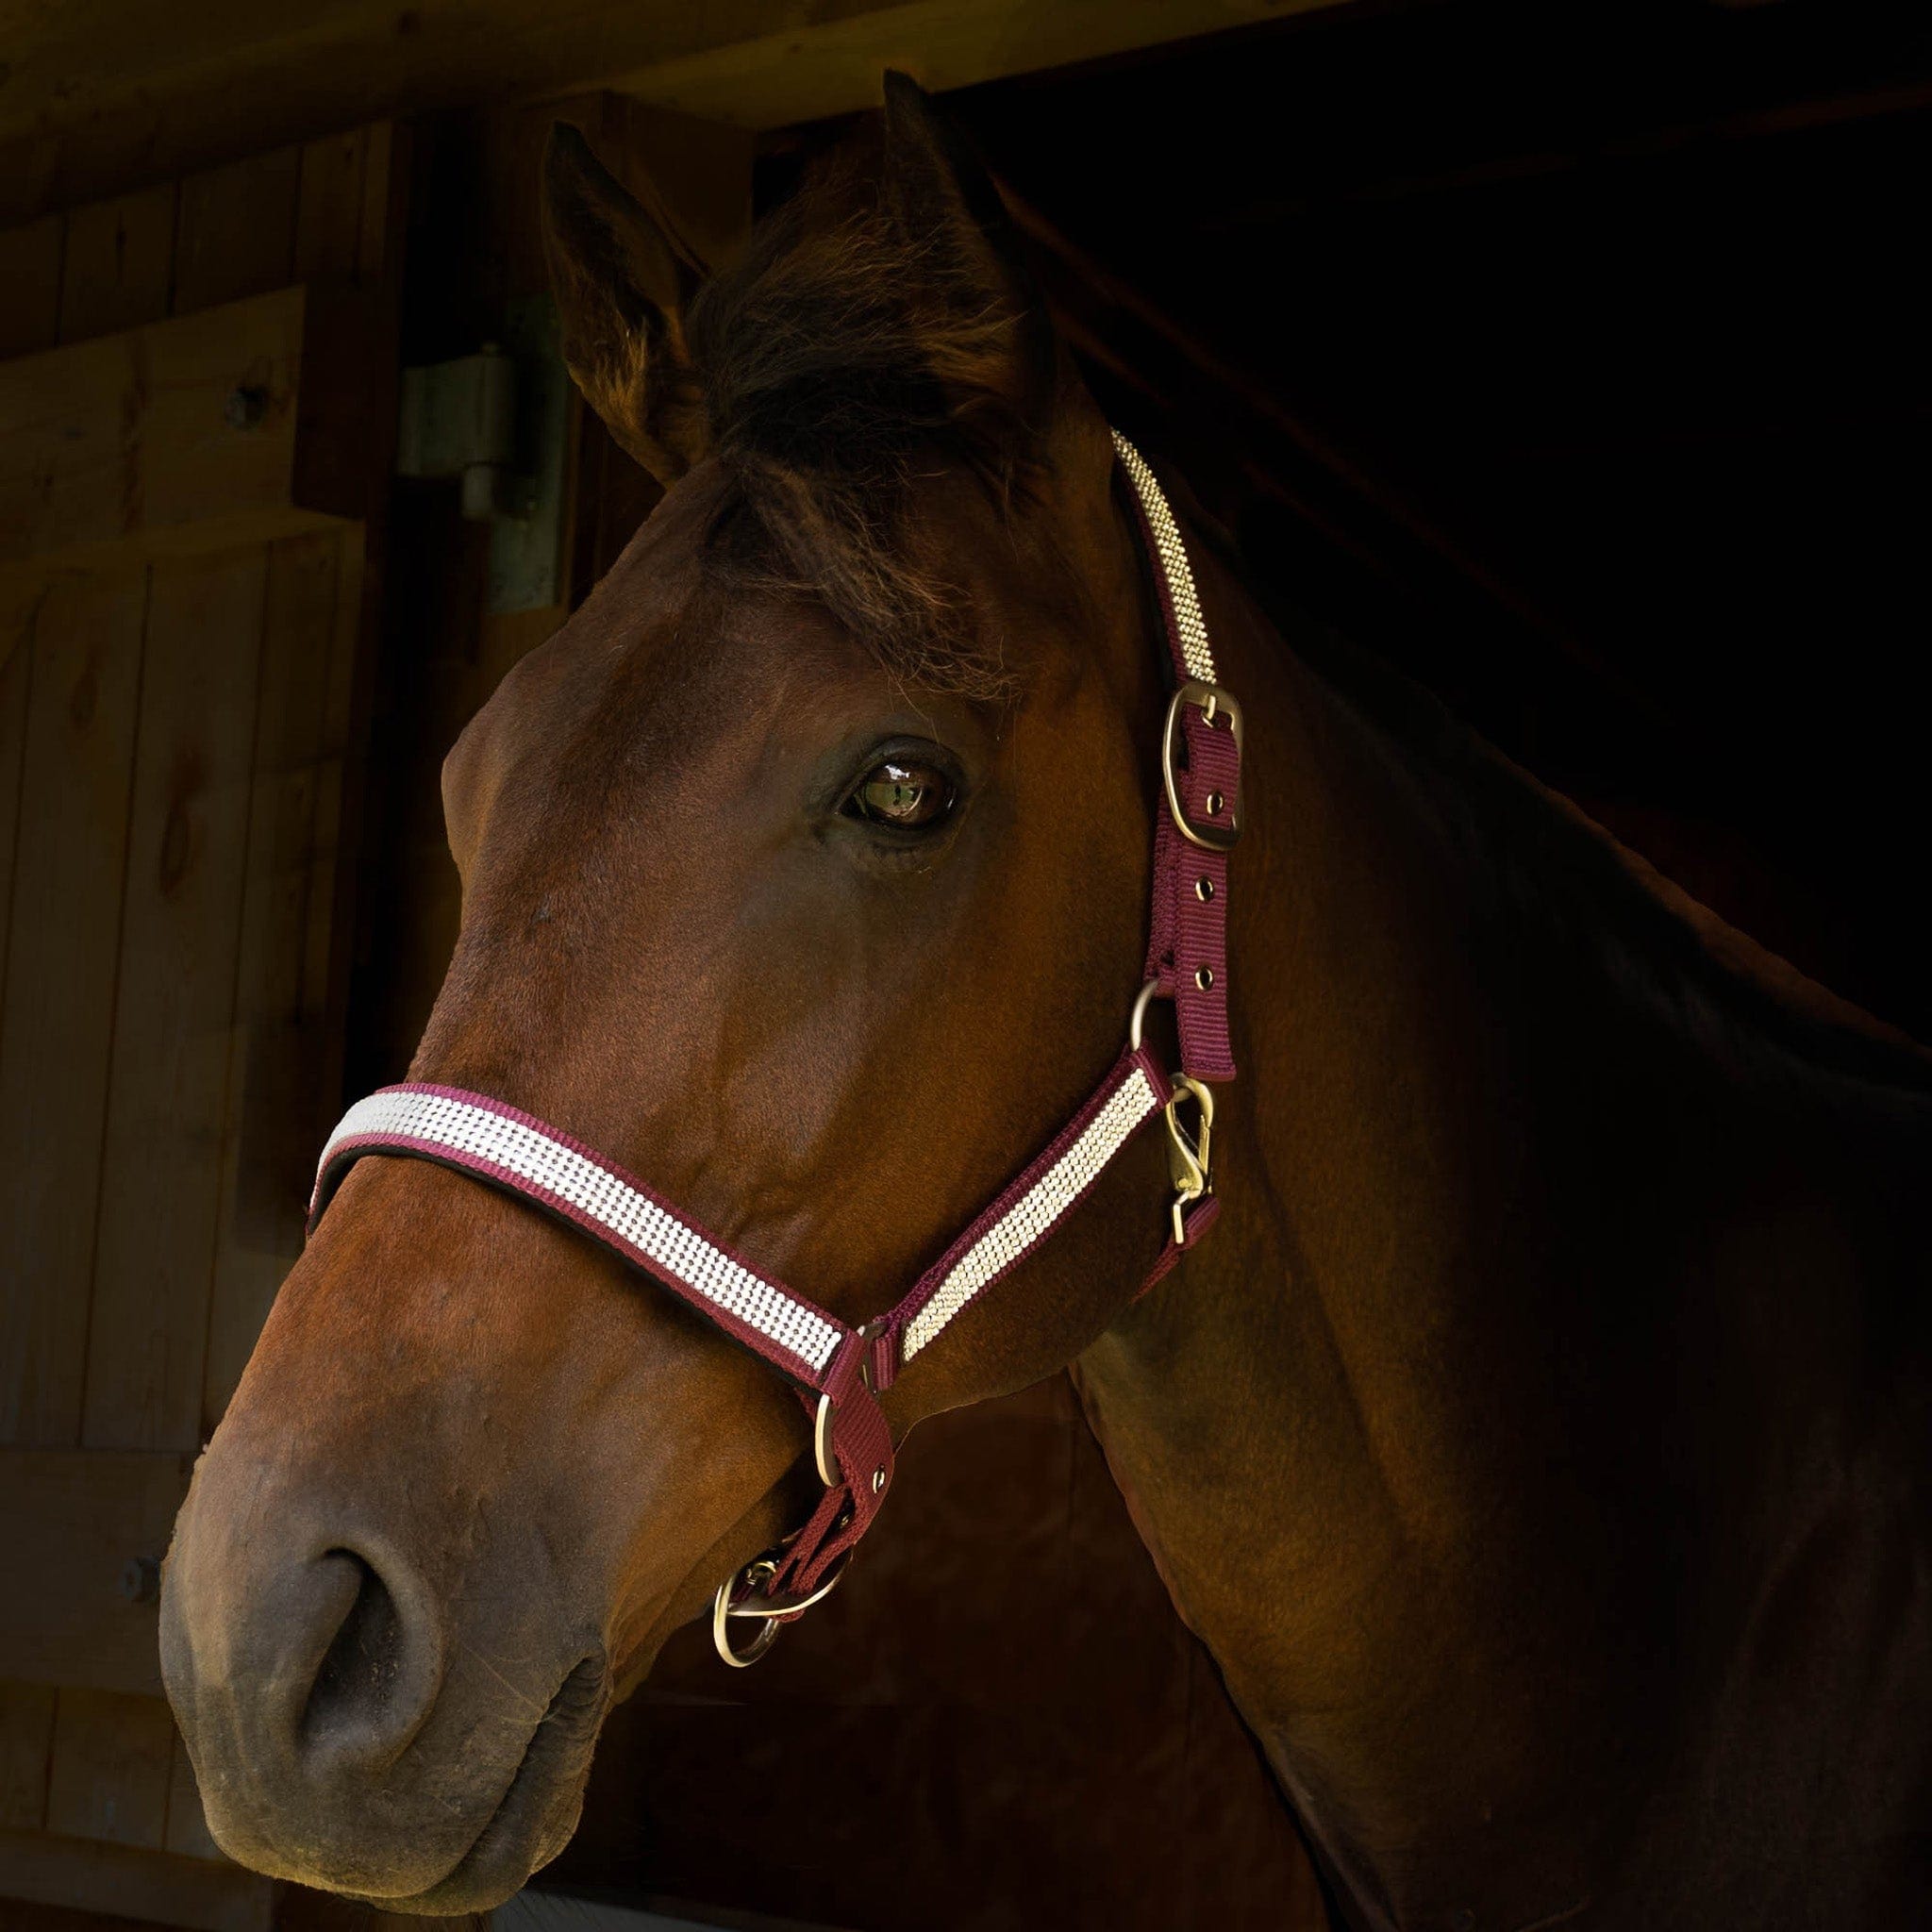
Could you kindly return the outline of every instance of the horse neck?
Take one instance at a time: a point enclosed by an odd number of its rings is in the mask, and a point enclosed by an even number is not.
[[[1507,1924],[1561,1912],[1591,1888],[1605,1844],[1625,1827],[1667,1724],[1654,1694],[1700,1533],[1679,1472],[1707,1457],[1694,1380],[1728,1345],[1723,1324],[1668,1267],[1683,1203],[1644,1182],[1659,1132],[1694,1145],[1735,1129],[1735,1099],[1633,1000],[1571,922],[1525,940],[1521,880],[1491,871],[1486,813],[1455,768],[1474,747],[1440,760],[1366,723],[1213,581],[1223,675],[1248,708],[1247,833],[1232,862],[1230,966],[1241,1076],[1224,1095],[1215,1135],[1222,1219],[1201,1250],[1081,1358],[1075,1377],[1131,1507],[1183,1616],[1203,1639],[1360,1917],[1402,1922],[1479,1899]],[[1496,762],[1475,785],[1517,786],[1527,836],[1562,847],[1557,809]]]

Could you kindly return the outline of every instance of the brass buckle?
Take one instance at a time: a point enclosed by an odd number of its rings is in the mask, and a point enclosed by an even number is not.
[[[1174,823],[1184,839],[1199,848],[1224,853],[1232,849],[1241,837],[1241,825],[1240,792],[1225,805],[1226,824],[1197,824],[1190,820],[1181,803],[1174,757],[1182,707],[1190,703],[1197,707],[1210,724],[1223,711],[1227,715],[1239,759],[1244,745],[1243,717],[1238,702],[1218,686],[1190,680],[1180,685],[1170,702],[1162,730],[1161,769],[1167,805]]]
[[[1201,1082],[1183,1073],[1174,1076],[1174,1090],[1163,1109],[1169,1142],[1170,1173],[1176,1192],[1171,1209],[1174,1245],[1185,1246],[1185,1209],[1212,1191],[1211,1142],[1214,1109],[1212,1091]],[[1178,1110],[1183,1100],[1192,1098],[1198,1110],[1198,1125],[1191,1135],[1181,1122]]]

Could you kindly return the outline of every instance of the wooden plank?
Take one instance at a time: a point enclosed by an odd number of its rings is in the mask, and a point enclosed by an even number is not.
[[[371,129],[358,127],[308,143],[301,150],[298,201],[294,236],[292,278],[302,282],[327,275],[353,277],[359,268],[365,192],[365,171],[368,164]]]
[[[164,1840],[175,1728],[165,1699],[65,1686],[58,1691],[47,1803],[47,1829],[59,1835],[161,1849]]]
[[[407,133],[388,120],[370,124],[365,132],[364,196],[355,275],[364,286],[374,286],[387,276],[399,275],[404,234],[407,225],[408,180],[408,142]]]
[[[22,774],[31,665],[30,634],[39,593],[25,586],[0,587],[0,1014],[5,1011],[7,941],[10,924],[13,874],[21,813]]]
[[[0,1898],[120,1915],[197,1932],[271,1932],[274,1888],[271,1880],[237,1868],[125,1845],[16,1831],[0,1831]]]
[[[64,230],[63,217],[50,213],[32,223],[0,230],[0,358],[30,354],[53,345],[57,340]]]
[[[331,706],[331,667],[340,651],[344,536],[331,534],[285,541],[271,552],[231,1058],[228,1067],[223,1174],[202,1427],[209,1433],[226,1406],[283,1275],[300,1251],[306,1184],[321,1125],[326,983],[310,981],[311,923],[330,909],[335,854],[328,837],[338,815],[325,794],[341,790],[343,725]]]
[[[371,495],[372,411],[383,408],[383,386],[369,379],[386,342],[368,299],[291,288],[213,310],[0,364],[0,563],[44,565],[211,549],[271,540],[363,512]]]
[[[181,1856],[226,1862],[208,1829],[204,1808],[185,1743],[177,1731],[174,1735],[168,1792],[165,1849]]]
[[[7,1900],[0,1923],[7,1932],[152,1932],[153,1922],[129,1918],[121,1914],[78,1910],[64,1906],[34,1904],[15,1898]]]
[[[0,1279],[8,1286],[0,1324],[0,1442],[73,1443],[78,1438],[88,1293],[99,1175],[145,593],[144,571],[96,579],[57,579],[44,589],[35,614],[16,857],[0,1027]]]
[[[53,1687],[8,1680],[0,1681],[0,1828],[40,1829],[44,1824],[47,1806],[48,1770],[54,1725],[56,1690]]]
[[[8,1554],[0,1571],[0,1654],[11,1677],[28,1683],[115,1690],[154,1697],[160,1694],[157,1606],[129,1594],[125,1580],[129,1560],[164,1556],[193,1458],[176,1454],[64,1450],[0,1450],[0,1544]]]
[[[0,118],[0,222],[19,220],[145,180],[380,118],[402,118],[464,103],[525,100],[629,79],[643,99],[749,126],[773,126],[877,104],[880,68],[908,62],[934,87],[950,87],[1299,13],[1336,0],[846,0],[805,6],[798,0],[418,0],[400,17],[393,0],[318,0],[299,8],[157,8],[139,0],[69,0],[43,11],[15,47]]]
[[[281,288],[291,279],[302,153],[298,147],[285,147],[191,175],[182,181],[175,249],[174,308],[177,315],[230,303]]]
[[[151,582],[106,1139],[106,1170],[116,1178],[101,1203],[93,1279],[83,1438],[88,1447],[193,1449],[201,1442],[203,1382],[241,925],[268,553],[259,548],[155,565]]]
[[[171,182],[137,193],[75,208],[69,216],[60,296],[59,340],[69,341],[119,332],[163,318],[169,311],[177,195]]]

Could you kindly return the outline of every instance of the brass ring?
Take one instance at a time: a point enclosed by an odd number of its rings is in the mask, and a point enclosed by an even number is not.
[[[839,1586],[850,1566],[854,1552],[849,1549],[829,1575],[814,1591],[801,1599],[779,1602],[758,1601],[751,1592],[758,1581],[767,1582],[777,1574],[778,1558],[773,1556],[760,1557],[723,1582],[714,1597],[711,1626],[714,1647],[721,1658],[732,1668],[746,1668],[759,1659],[776,1640],[784,1621],[822,1602]],[[760,1628],[743,1651],[733,1648],[728,1624],[733,1619],[758,1621]],[[748,1591],[743,1601],[733,1603],[733,1592],[741,1586]]]
[[[827,1598],[842,1580],[855,1552],[848,1549],[832,1572],[808,1595],[802,1598],[778,1602],[768,1600],[762,1602],[750,1598],[728,1608],[727,1615],[735,1618],[761,1620],[775,1629],[774,1620],[786,1619],[803,1612]]]
[[[742,1652],[733,1649],[728,1631],[728,1620],[734,1613],[731,1598],[735,1587],[741,1581],[748,1581],[758,1571],[764,1571],[767,1578],[776,1574],[777,1563],[769,1557],[762,1557],[746,1566],[743,1572],[727,1576],[720,1586],[714,1598],[712,1626],[714,1647],[724,1662],[734,1668],[746,1668],[759,1659],[775,1641],[781,1626],[776,1622],[765,1621],[750,1644]]]
[[[832,1443],[832,1429],[834,1406],[828,1393],[821,1393],[813,1428],[813,1451],[818,1474],[824,1486],[828,1490],[838,1487],[841,1481],[834,1457]]]

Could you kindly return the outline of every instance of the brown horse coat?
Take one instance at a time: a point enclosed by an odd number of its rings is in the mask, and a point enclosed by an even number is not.
[[[1068,1364],[1179,1609],[1208,1644],[1325,1862],[1340,1916],[1359,1926],[1900,1926],[1919,1909],[1928,1848],[1927,1344],[1923,1224],[1932,1119],[1926,1061],[1713,923],[1411,692],[1359,666],[1335,685],[1307,669],[1203,552],[1203,595],[1225,681],[1248,709],[1248,828],[1234,869],[1230,987],[1241,1075],[1217,1123],[1221,1224],[1144,1303],[1126,1302],[1162,1239],[1168,1186],[1158,1141],[1141,1141],[1049,1246],[978,1304],[891,1392],[895,1427]],[[853,1319],[877,1312],[1054,1130],[1116,1053],[1141,967],[1161,679],[1150,598],[1101,421],[1031,300],[988,188],[908,83],[893,86],[882,153],[806,194],[712,287],[571,138],[552,150],[550,227],[574,371],[621,439],[673,487],[613,571],[558,636],[512,673],[449,758],[444,789],[465,912],[456,956],[412,1073],[507,1097],[609,1152],[778,1274]],[[164,1669],[217,1838],[247,1863],[422,1911],[500,1899],[568,1837],[601,1714],[732,1569],[797,1520],[808,1489],[798,1406],[766,1369],[583,1242],[475,1185],[416,1162],[359,1165],[281,1295],[179,1521],[162,1607]],[[854,810],[882,762],[922,772],[946,809],[916,827]]]

